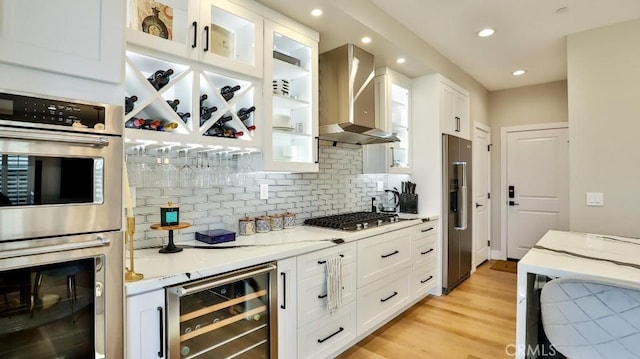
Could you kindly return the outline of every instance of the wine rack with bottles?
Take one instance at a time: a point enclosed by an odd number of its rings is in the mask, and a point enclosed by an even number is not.
[[[254,148],[261,148],[259,109],[257,80],[236,74],[216,72],[214,68],[185,60],[181,61],[143,50],[137,52],[127,50],[126,65],[125,97],[123,101],[125,109],[125,137],[131,140],[147,143],[171,143],[177,145],[195,144],[204,145],[220,145],[225,147]]]

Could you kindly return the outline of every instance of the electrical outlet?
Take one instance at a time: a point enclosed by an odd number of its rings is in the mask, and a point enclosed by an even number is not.
[[[383,181],[377,181],[376,188],[377,191],[382,191],[383,189]]]
[[[260,184],[260,199],[264,199],[262,200],[268,199],[268,184]]]
[[[602,206],[604,205],[603,194],[602,192],[587,192],[586,195],[586,205],[589,206]]]

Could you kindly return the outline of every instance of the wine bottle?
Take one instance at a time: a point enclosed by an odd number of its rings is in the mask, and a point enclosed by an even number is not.
[[[225,100],[226,101],[228,101],[233,98],[236,91],[240,90],[241,86],[237,85],[232,87],[227,85],[228,86],[224,86],[220,89],[220,93]]]
[[[210,107],[201,107],[200,121],[200,125],[205,124],[203,123],[210,119],[213,113],[213,112],[217,111],[217,107],[216,106],[212,106]]]
[[[238,110],[237,115],[238,116],[240,120],[244,121],[248,119],[251,115],[251,113],[255,111],[255,106],[252,106],[248,108],[240,108],[242,109]]]
[[[177,114],[182,120],[185,124],[186,124],[191,115],[190,113],[177,112]]]
[[[125,114],[127,114],[132,111],[134,107],[134,103],[138,100],[137,96],[133,95],[130,97],[125,97]]]
[[[175,122],[169,122],[167,123],[162,124],[156,128],[159,131],[169,131],[173,130],[178,127],[178,124]]]
[[[179,99],[176,99],[172,100],[167,100],[167,104],[176,112],[178,111],[177,108],[180,103]]]
[[[139,119],[135,117],[133,117],[131,118],[125,122],[125,127],[128,128],[139,128]]]
[[[149,77],[148,80],[151,84],[156,90],[160,90],[162,88],[169,82],[170,78],[170,76],[174,73],[173,69],[169,69],[165,71],[163,70],[159,70]]]

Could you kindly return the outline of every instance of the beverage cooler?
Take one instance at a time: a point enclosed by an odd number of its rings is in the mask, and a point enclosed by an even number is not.
[[[167,288],[167,329],[169,358],[276,358],[277,348],[276,289],[277,283],[275,275],[276,264],[266,264],[222,275]]]

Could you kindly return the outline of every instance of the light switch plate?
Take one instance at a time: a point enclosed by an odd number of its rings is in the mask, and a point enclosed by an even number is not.
[[[602,206],[604,205],[603,194],[602,192],[587,192],[586,195],[586,205],[589,206]]]
[[[268,199],[268,184],[260,184],[260,199]]]
[[[377,181],[376,188],[377,191],[382,191],[383,189],[383,181]]]

